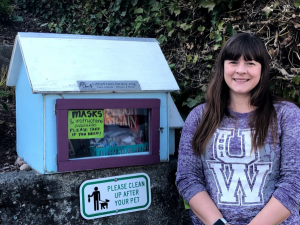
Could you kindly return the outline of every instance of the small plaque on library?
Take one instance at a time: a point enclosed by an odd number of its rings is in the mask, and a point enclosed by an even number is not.
[[[151,203],[151,196],[150,179],[148,175],[144,173],[135,173],[137,174],[132,174],[89,180],[82,183],[79,190],[80,200],[80,207],[81,215],[86,219],[92,219],[126,213],[138,211],[147,209]]]
[[[138,90],[142,90],[138,81],[77,81],[78,86],[80,91],[123,91]]]

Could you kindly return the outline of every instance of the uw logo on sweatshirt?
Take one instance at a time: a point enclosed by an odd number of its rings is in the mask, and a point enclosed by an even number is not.
[[[213,140],[213,156],[214,160],[206,160],[208,167],[212,172],[217,186],[218,192],[217,196],[219,204],[230,205],[259,205],[264,204],[263,189],[265,181],[272,168],[272,162],[264,162],[260,161],[260,155],[259,151],[253,152],[250,155],[251,149],[251,133],[250,129],[238,129],[238,137],[241,141],[240,151],[239,155],[230,153],[230,143],[232,138],[234,138],[235,129],[223,129],[221,128],[216,130]]]

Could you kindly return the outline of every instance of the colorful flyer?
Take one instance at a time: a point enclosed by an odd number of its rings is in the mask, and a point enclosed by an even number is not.
[[[99,138],[103,138],[104,136],[104,114],[103,110],[69,110],[68,113],[68,138],[71,139],[82,139]]]

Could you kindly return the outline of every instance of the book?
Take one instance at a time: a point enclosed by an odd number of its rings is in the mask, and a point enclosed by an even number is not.
[[[104,121],[105,125],[112,125],[127,126],[133,130],[139,131],[139,124],[138,113],[138,109],[104,109]]]
[[[99,139],[95,139],[95,144],[98,148],[107,147],[121,146],[128,145],[134,145],[143,143],[144,136],[144,131],[139,128],[141,128],[140,123],[139,117],[145,117],[145,115],[139,115],[139,109],[104,109],[104,137]],[[147,110],[145,109],[143,113],[147,115]],[[145,125],[143,123],[142,126],[144,129]]]

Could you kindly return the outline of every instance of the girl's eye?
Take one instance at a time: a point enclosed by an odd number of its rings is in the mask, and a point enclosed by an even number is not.
[[[252,62],[247,62],[248,65],[256,65]]]

